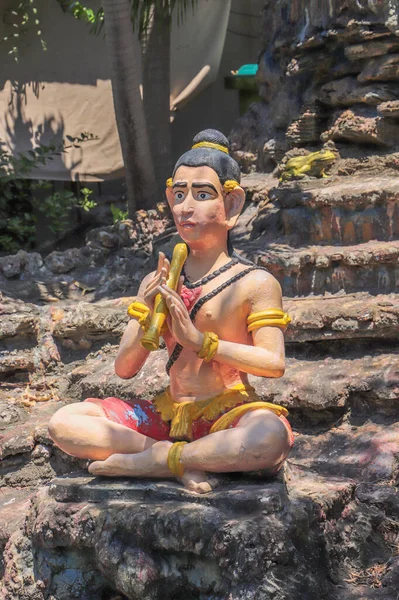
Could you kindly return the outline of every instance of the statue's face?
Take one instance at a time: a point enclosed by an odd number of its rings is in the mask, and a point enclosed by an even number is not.
[[[223,191],[222,185],[216,172],[211,168],[206,166],[196,167],[180,166],[174,175],[172,188],[168,188],[167,193],[168,202],[172,211],[178,232],[182,239],[187,243],[199,241],[211,244],[214,239],[221,236],[226,237],[227,230],[231,228],[228,221],[228,206],[226,206],[226,196]]]

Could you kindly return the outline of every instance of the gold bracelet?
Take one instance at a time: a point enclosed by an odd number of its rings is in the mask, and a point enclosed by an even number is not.
[[[198,356],[204,360],[204,362],[210,362],[216,354],[218,347],[219,339],[216,333],[210,332],[204,332],[204,337],[203,342],[201,348],[198,352]]]
[[[174,442],[169,451],[167,461],[168,467],[173,475],[177,477],[182,477],[184,474],[184,467],[181,461],[181,456],[184,445],[189,442],[183,441],[178,442]]]
[[[145,304],[138,301],[136,301],[129,305],[127,311],[129,316],[137,320],[144,332],[148,330],[151,320],[151,315],[150,310]]]
[[[211,343],[208,332],[204,332],[204,336],[201,348],[200,349],[197,353],[200,359],[206,357]]]

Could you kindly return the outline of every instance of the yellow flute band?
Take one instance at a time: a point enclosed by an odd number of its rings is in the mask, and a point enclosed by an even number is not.
[[[160,331],[166,320],[168,313],[166,302],[162,295],[158,294],[155,298],[154,303],[154,308],[150,324],[147,331],[140,341],[141,345],[146,349],[150,351],[158,350],[159,346]],[[176,244],[174,249],[170,266],[169,275],[166,285],[171,289],[176,291],[178,286],[180,276],[183,266],[188,255],[187,245],[184,243]]]

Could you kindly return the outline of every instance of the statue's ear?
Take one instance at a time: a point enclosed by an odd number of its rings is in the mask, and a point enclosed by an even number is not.
[[[227,223],[228,229],[232,229],[235,225],[238,219],[244,204],[245,200],[245,193],[243,189],[239,185],[235,188],[225,196],[226,221]]]

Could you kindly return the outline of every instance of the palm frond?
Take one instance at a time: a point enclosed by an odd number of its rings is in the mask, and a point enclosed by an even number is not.
[[[154,8],[160,8],[165,17],[170,17],[175,9],[177,12],[178,24],[182,23],[186,15],[188,9],[191,5],[193,12],[199,0],[131,0],[132,9],[131,14],[132,23],[134,30],[138,29],[140,36],[148,28]]]
[[[186,15],[188,8],[191,6],[193,13],[198,2],[198,0],[170,0],[171,12],[176,8],[177,10],[178,24],[182,23]]]
[[[91,31],[94,35],[98,35],[101,31],[103,27],[104,23],[104,11],[102,7],[100,7],[95,14],[95,16],[94,20],[91,24]]]
[[[187,11],[191,6],[193,13],[199,0],[131,0],[131,19],[134,30],[138,30],[140,37],[147,29],[151,20],[154,8],[160,8],[166,17],[171,17],[173,12],[177,10],[177,21],[179,25],[184,21]],[[95,12],[91,9],[83,5],[79,1],[73,0],[58,0],[62,10],[74,16],[75,18],[86,21],[90,25],[91,33],[97,35],[101,32],[104,22],[104,12],[102,6]]]

